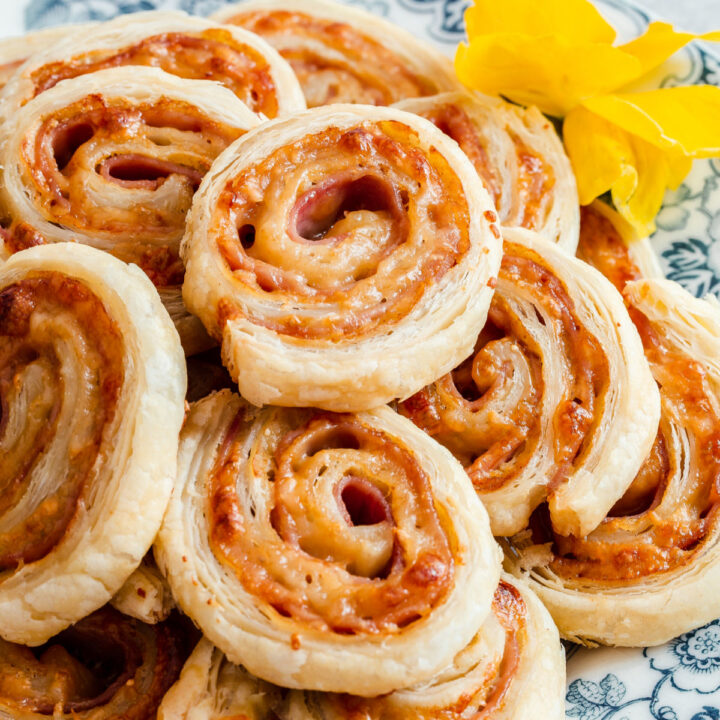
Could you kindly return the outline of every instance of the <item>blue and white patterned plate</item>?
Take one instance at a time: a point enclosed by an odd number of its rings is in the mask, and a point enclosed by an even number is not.
[[[583,720],[720,720],[720,619],[680,637],[663,647],[644,649],[570,649],[568,665],[567,717]],[[700,297],[708,292],[720,296],[720,160],[696,162],[692,172],[677,191],[668,193],[657,221],[658,230],[651,239],[662,260],[666,275]],[[230,0],[16,0],[0,0],[0,37],[70,22],[106,20],[120,14],[153,9],[179,9],[198,14],[211,14]],[[452,55],[457,42],[464,38],[463,13],[471,0],[344,0],[349,3],[389,18]],[[697,43],[675,56],[645,84],[650,87],[706,83],[720,85],[720,57]],[[623,40],[640,34],[650,18],[647,13],[622,0],[595,0]],[[538,720],[542,720],[542,708],[538,708]]]

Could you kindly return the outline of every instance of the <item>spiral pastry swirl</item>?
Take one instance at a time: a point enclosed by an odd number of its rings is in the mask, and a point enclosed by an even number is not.
[[[227,89],[210,82],[184,80],[150,67],[118,67],[66,80],[29,101],[2,125],[0,204],[11,222],[0,252],[0,257],[37,244],[71,241],[91,245],[140,266],[162,293],[177,318],[179,330],[192,342],[193,333],[202,332],[201,324],[188,318],[179,301],[183,268],[177,252],[194,192],[216,156],[244,131],[258,123],[257,117]]]
[[[717,445],[720,431],[720,310],[716,301],[695,299],[677,284],[664,279],[643,278],[636,247],[627,248],[611,213],[594,207],[583,210],[580,252],[619,285],[641,338],[649,365],[660,389],[662,412],[653,445],[629,488],[606,515],[600,526],[586,537],[558,537],[553,525],[538,518],[529,537],[516,539],[511,549],[517,569],[526,571],[563,632],[569,638],[618,645],[657,645],[714,619],[720,609],[717,598],[720,581],[720,501],[717,484],[720,463]]]
[[[556,241],[562,248],[574,254],[579,235],[579,201],[573,172],[561,142],[551,123],[534,107],[524,108],[477,93],[458,91],[422,98],[415,98],[399,102],[394,106],[427,118],[457,142],[472,162],[494,201],[502,226],[524,227]]]
[[[270,45],[257,36],[238,27],[224,26],[177,12],[144,12],[119,17],[109,22],[85,29],[82,34],[64,32],[58,36],[65,41],[45,46],[17,71],[7,85],[0,101],[1,113],[8,116],[32,99],[64,80],[110,68],[126,66],[145,66],[156,67],[181,78],[211,80],[221,83],[235,94],[251,111],[270,118],[306,109],[303,94],[291,68]]]
[[[150,626],[129,618],[106,606],[50,640],[44,647],[32,651],[27,647],[0,640],[0,717],[9,720],[39,720],[50,717],[62,720],[152,720],[166,691],[178,678],[185,654],[183,632],[173,622]]]
[[[315,406],[337,411],[363,410],[413,393],[471,352],[472,335],[484,322],[500,257],[501,240],[491,202],[473,168],[457,146],[427,121],[396,109],[353,106],[314,109],[289,120],[272,122],[244,136],[220,157],[195,197],[181,251],[188,267],[182,295],[189,310],[200,317],[210,334],[222,342],[223,359],[244,397],[258,405]]]
[[[404,402],[400,410],[452,452],[466,468],[489,513],[494,535],[513,535],[527,527],[533,510],[547,502],[554,527],[560,534],[583,536],[595,528],[629,485],[653,443],[659,411],[659,397],[639,339],[618,292],[599,272],[568,255],[554,244],[529,231],[505,229],[505,252],[487,324],[476,338],[475,352],[449,373]]]
[[[326,0],[253,0],[225,7],[213,16],[214,20],[241,26],[264,38],[290,63],[303,89],[308,107],[315,107],[336,103],[353,103],[373,105],[389,105],[404,98],[431,95],[460,88],[450,60],[431,47],[420,42],[409,33],[371,13]]]
[[[176,333],[151,284],[142,273],[97,250],[73,243],[32,248],[12,256],[0,269],[0,557],[0,636],[12,641],[35,646],[106,603],[139,564],[152,543],[167,504],[176,467],[177,437],[182,420],[185,379],[183,356]]]
[[[376,695],[432,676],[469,642],[488,613],[499,574],[498,553],[482,507],[460,467],[446,451],[387,407],[354,416],[313,410],[269,408],[256,410],[226,389],[194,405],[183,430],[179,462],[179,480],[156,543],[156,556],[180,607],[228,657],[264,679],[286,686]]]
[[[557,631],[549,615],[537,598],[522,582],[506,577],[500,582],[494,596],[491,614],[473,639],[440,674],[427,683],[374,698],[314,692],[292,691],[288,693],[251,675],[241,666],[232,664],[206,640],[202,640],[184,666],[180,679],[167,694],[159,710],[159,720],[185,720],[191,716],[201,720],[218,720],[224,717],[240,715],[252,720],[342,720],[353,717],[381,720],[427,719],[440,717],[473,718],[488,720],[532,720],[541,708],[544,720],[561,720],[564,716],[564,656]]]

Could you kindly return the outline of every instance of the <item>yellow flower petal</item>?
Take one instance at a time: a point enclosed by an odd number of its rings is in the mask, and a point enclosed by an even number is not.
[[[654,218],[660,208],[667,187],[676,187],[689,171],[691,160],[674,148],[662,149],[647,141],[622,129],[584,107],[578,107],[566,116],[563,128],[564,141],[576,177],[581,204],[587,204],[603,193],[610,191],[617,210],[635,229],[642,237],[655,230]]]
[[[464,84],[492,95],[501,95],[521,104],[538,106],[546,114],[565,117],[565,144],[576,174],[581,201],[584,205],[609,190],[619,211],[642,235],[651,231],[666,188],[677,186],[689,171],[692,157],[720,156],[720,88],[707,86],[668,88],[647,92],[612,93],[645,75],[694,38],[720,42],[720,32],[698,35],[676,31],[668,23],[652,22],[642,36],[619,47],[614,47],[615,32],[588,0],[479,0],[465,13],[469,44],[458,46],[455,62],[456,73]]]
[[[640,236],[646,236],[655,231],[654,218],[660,210],[666,190],[674,185],[671,169],[671,165],[684,166],[682,178],[689,172],[691,161],[683,156],[667,155],[656,147],[638,138],[630,136],[634,155],[637,175],[637,184],[630,194],[624,194],[614,188],[612,190],[613,201],[619,213],[633,225]]]
[[[720,33],[709,33],[701,35],[674,30],[671,24],[660,22],[652,22],[643,35],[630,42],[620,46],[622,50],[635,56],[642,64],[643,74],[660,65],[689,42],[696,38],[711,41],[720,39]]]
[[[685,155],[692,157],[710,157],[720,155],[720,87],[706,85],[673,87],[639,93],[629,93],[591,98],[583,103],[586,108],[610,122],[660,148],[677,148]]]
[[[536,37],[550,35],[569,40],[577,44],[588,43],[598,43],[613,44],[616,34],[612,26],[605,21],[594,5],[586,0],[501,0],[476,0],[474,5],[467,10],[465,17],[466,28],[469,37],[498,33],[509,34],[523,34]]]
[[[701,35],[676,31],[666,23],[651,23],[644,35],[622,46],[613,47],[615,32],[588,0],[477,0],[465,13],[469,45],[459,44],[455,60],[456,73],[464,84],[489,94],[502,95],[523,105],[536,104],[543,112],[553,115],[564,115],[583,100],[598,95],[604,95],[630,84],[664,61],[692,39],[720,40],[720,32]]]
[[[642,66],[637,58],[609,45],[599,43],[580,45],[553,36],[533,37],[512,34],[497,33],[490,35],[472,37],[469,46],[459,45],[455,60],[455,67],[458,78],[466,85],[490,95],[501,95],[523,105],[537,105],[542,112],[560,117],[587,98],[606,93],[619,86],[626,85],[642,73]]]
[[[636,175],[633,165],[632,149],[628,140],[628,135],[588,110],[580,107],[568,114],[563,123],[563,137],[565,146],[576,176],[580,204],[586,205],[612,188],[614,184],[626,182],[631,189],[636,184]]]

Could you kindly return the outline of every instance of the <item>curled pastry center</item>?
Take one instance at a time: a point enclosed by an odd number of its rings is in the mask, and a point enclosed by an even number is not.
[[[228,180],[216,202],[211,231],[241,293],[262,296],[262,303],[240,303],[229,297],[220,316],[222,325],[241,314],[279,333],[309,338],[338,339],[350,335],[371,334],[378,326],[400,322],[446,273],[450,272],[470,249],[467,201],[460,180],[441,153],[421,147],[417,132],[400,122],[368,122],[348,128],[329,128],[275,149],[260,161],[244,167]]]
[[[20,717],[32,713],[51,716],[76,716],[142,718],[153,717],[163,695],[178,676],[184,659],[187,632],[174,620],[148,626],[106,606],[67,629],[42,646],[30,648],[0,640],[0,705],[11,708],[10,715]]]
[[[371,482],[363,478],[356,476],[344,477],[336,489],[339,504],[349,525],[356,526],[374,525],[391,521],[392,517],[391,509],[385,496],[381,490]]]
[[[194,193],[216,156],[241,133],[238,129],[214,120],[200,109],[183,101],[165,98],[152,103],[134,103],[131,98],[89,95],[50,112],[38,125],[27,128],[19,158],[28,176],[25,188],[28,199],[47,223],[81,234],[74,239],[100,247],[124,261],[139,265],[158,287],[180,285],[184,271],[179,255],[179,244]],[[9,229],[6,245],[15,251],[46,242],[44,236],[17,216]]]
[[[244,249],[249,249],[255,244],[256,228],[251,224],[247,223],[238,228],[238,234],[241,244]]]
[[[212,473],[208,511],[211,548],[216,557],[234,571],[244,588],[266,601],[281,616],[343,634],[394,632],[429,613],[452,585],[454,573],[446,522],[435,507],[428,479],[413,455],[384,432],[364,425],[351,416],[283,410],[256,433],[250,467],[243,446],[242,414],[231,424]],[[252,497],[238,492],[238,472],[258,494]]]
[[[353,180],[332,180],[312,189],[299,198],[291,214],[291,236],[298,240],[317,241],[343,238],[343,233],[331,233],[337,224],[351,214],[366,210],[376,215],[385,214],[391,216],[397,215],[402,211],[398,192],[388,183],[377,176],[367,175]]]
[[[400,410],[449,449],[465,467],[479,493],[496,491],[537,466],[538,459],[545,463],[543,492],[549,494],[570,474],[590,442],[607,384],[607,359],[595,336],[584,326],[566,286],[537,253],[506,242],[500,275],[501,283],[492,301],[487,324],[477,339],[475,353],[448,374],[403,403]]]

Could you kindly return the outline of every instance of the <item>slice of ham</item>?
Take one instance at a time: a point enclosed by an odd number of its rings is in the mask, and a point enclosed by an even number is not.
[[[106,179],[126,188],[155,190],[163,183],[168,176],[175,174],[187,177],[196,190],[204,176],[200,171],[183,165],[138,154],[121,154],[105,159],[99,169],[99,173]]]

